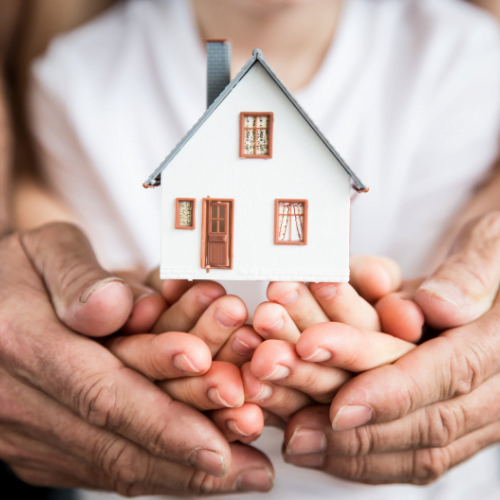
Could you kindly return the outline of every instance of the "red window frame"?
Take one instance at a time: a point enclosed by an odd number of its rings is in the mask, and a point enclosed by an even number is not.
[[[274,116],[272,112],[240,112],[240,137],[239,154],[240,158],[250,158],[271,159],[273,151],[273,130]],[[251,129],[257,130],[267,128],[268,132],[268,155],[245,154],[245,129]],[[245,127],[245,116],[268,116],[268,127]],[[255,141],[257,141],[257,133],[255,133]]]
[[[186,198],[176,198],[175,224],[175,229],[180,229],[195,230],[195,217],[196,199]],[[192,222],[191,226],[180,225],[180,202],[185,202],[183,201],[187,201],[192,203]]]
[[[308,200],[302,199],[275,199],[275,220],[274,243],[277,245],[307,245],[308,235]],[[302,230],[303,232],[303,237],[302,241],[295,241],[287,240],[279,241],[279,234],[280,230],[279,225],[279,219],[280,215],[284,215],[291,218],[295,216],[292,214],[279,214],[280,203],[302,203],[304,208],[303,215],[304,222]],[[289,230],[290,239],[291,237],[291,227]]]

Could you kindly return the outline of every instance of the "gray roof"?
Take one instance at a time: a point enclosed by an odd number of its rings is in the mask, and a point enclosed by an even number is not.
[[[264,57],[261,49],[254,49],[252,57],[218,97],[210,106],[196,123],[175,147],[143,184],[144,187],[152,187],[159,186],[161,181],[161,173],[204,123],[243,78],[254,65],[259,62],[307,122],[349,175],[351,177],[353,188],[359,192],[367,192],[368,189],[348,166],[322,133],[302,108],[269,66]]]

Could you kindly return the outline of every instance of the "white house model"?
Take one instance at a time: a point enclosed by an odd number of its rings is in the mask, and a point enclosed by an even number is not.
[[[161,262],[160,275],[162,279],[287,280],[345,282],[349,280],[350,185],[359,192],[368,190],[345,163],[273,72],[259,49],[255,49],[252,57],[233,80],[229,83],[230,45],[225,41],[208,41],[207,45],[208,75],[208,109],[144,184],[145,188],[162,184]]]

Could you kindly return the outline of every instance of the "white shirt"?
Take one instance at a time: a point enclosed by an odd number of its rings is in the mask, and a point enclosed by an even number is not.
[[[500,42],[496,24],[484,13],[458,0],[346,0],[337,34],[320,69],[308,86],[295,94],[299,102],[359,177],[370,187],[370,192],[357,198],[352,207],[351,252],[389,255],[400,263],[407,277],[424,272],[437,240],[485,174],[497,151],[500,115]],[[48,181],[73,208],[88,231],[102,263],[113,268],[142,264],[155,267],[159,261],[160,210],[159,191],[144,190],[141,184],[201,115],[205,106],[205,63],[202,45],[186,0],[124,1],[96,20],[54,41],[45,56],[34,65],[31,104],[35,134],[39,142]],[[500,462],[496,448],[483,452],[430,487],[394,486],[372,487],[340,481],[323,474],[282,464],[278,431],[267,431],[262,440],[277,469],[276,487],[268,498],[388,499],[402,496],[406,499],[496,499],[500,486]],[[247,303],[263,300],[247,283],[239,289]],[[82,499],[101,498],[98,494],[85,493]]]

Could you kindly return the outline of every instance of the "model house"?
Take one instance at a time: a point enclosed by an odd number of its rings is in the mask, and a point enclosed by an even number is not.
[[[368,190],[350,169],[273,72],[259,49],[254,49],[252,57],[233,80],[229,82],[230,46],[226,41],[211,41],[207,43],[208,75],[207,87],[208,110],[145,182],[145,187],[162,186],[161,261],[160,278],[252,280],[287,280],[344,282],[349,280],[349,244],[351,187],[359,192]]]

